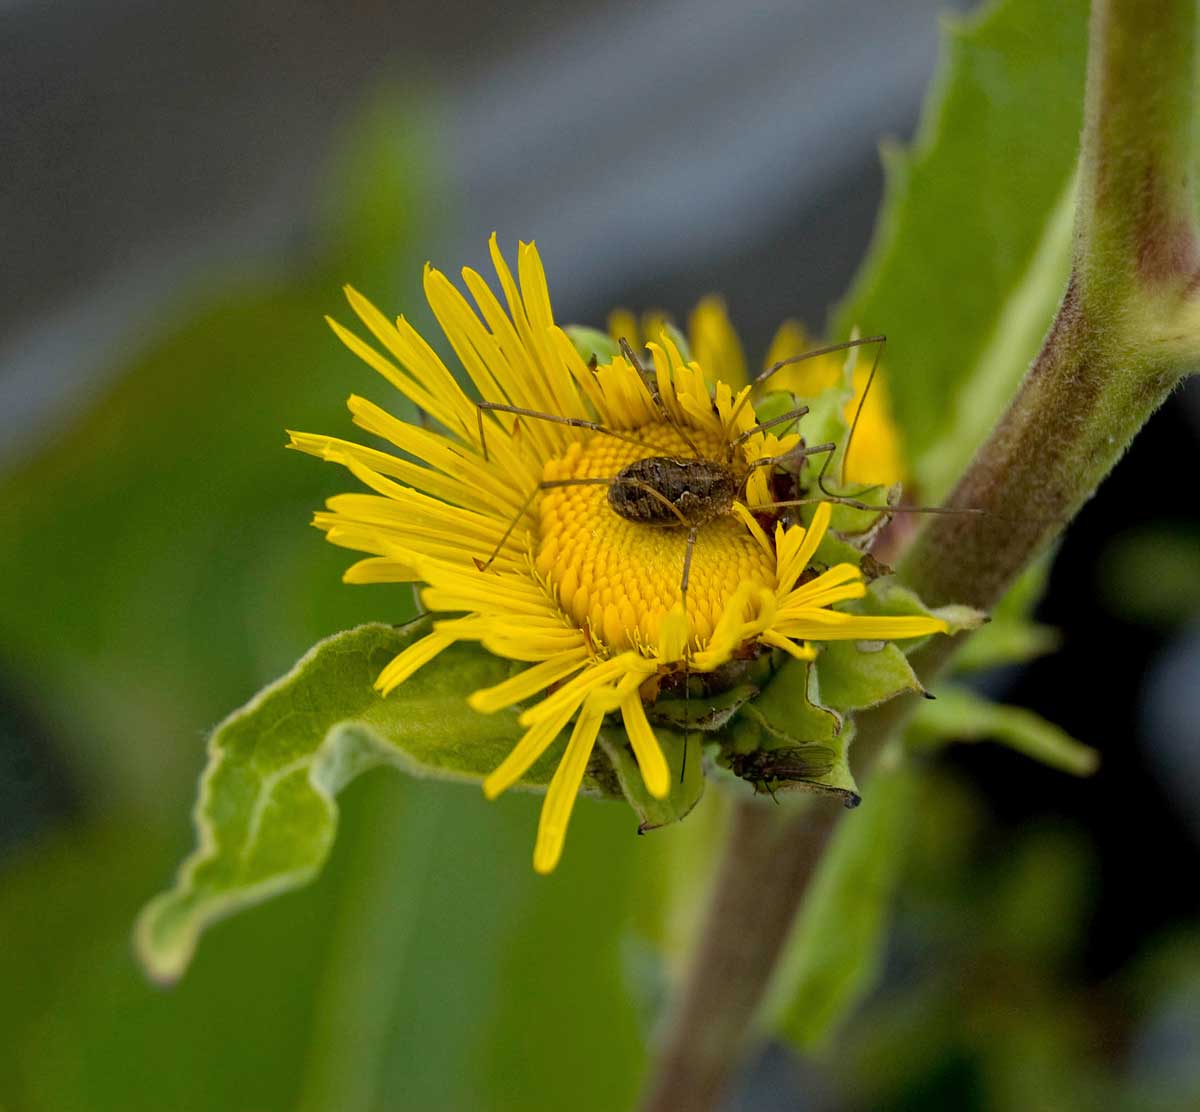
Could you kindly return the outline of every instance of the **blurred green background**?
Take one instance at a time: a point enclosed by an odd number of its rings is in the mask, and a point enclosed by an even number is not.
[[[0,1010],[0,1109],[621,1109],[633,1100],[663,985],[653,952],[677,944],[680,882],[709,850],[716,808],[646,839],[620,806],[581,804],[562,868],[545,880],[526,867],[539,800],[373,774],[347,790],[336,852],[319,882],[212,930],[183,983],[168,992],[148,985],[130,956],[131,919],[191,846],[190,809],[207,729],[324,635],[366,620],[403,620],[412,604],[404,588],[341,586],[345,557],[306,525],[311,510],[346,483],[341,473],[282,451],[284,426],[345,434],[348,393],[398,403],[326,330],[346,280],[433,334],[418,290],[421,264],[480,265],[488,231],[540,241],[560,319],[600,322],[611,305],[662,306],[681,318],[702,293],[723,290],[753,352],[792,313],[819,328],[865,251],[882,185],[874,146],[883,132],[909,135],[935,60],[937,4],[768,5],[749,20],[719,4],[662,3],[635,14],[600,4],[528,5],[510,13],[453,3],[435,15],[382,6],[286,6],[269,1],[244,7],[117,4],[69,18],[65,6],[16,6],[0,46],[15,95],[2,111],[16,157],[2,197],[16,257],[5,307],[0,400],[6,421],[0,550]],[[1103,752],[1101,775],[1079,783],[986,745],[953,750],[924,773],[880,985],[817,1054],[773,1042],[743,1076],[731,1109],[1200,1107],[1200,625],[1200,519],[1177,477],[1194,461],[1200,408],[1194,382],[1157,417],[1061,547],[1039,617],[1064,631],[1063,653],[983,679],[989,691],[1039,710]]]

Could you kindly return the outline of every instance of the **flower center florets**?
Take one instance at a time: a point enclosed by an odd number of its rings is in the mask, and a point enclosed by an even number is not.
[[[536,568],[564,614],[579,627],[588,629],[595,644],[614,652],[657,645],[662,620],[678,602],[688,538],[688,528],[653,526],[624,518],[612,509],[605,484],[549,488],[540,497],[532,546]],[[693,644],[704,644],[738,586],[748,581],[775,588],[775,562],[734,515],[726,512],[698,528],[689,577],[687,605]],[[659,456],[695,457],[696,453],[674,426],[665,422],[648,424],[635,432],[643,446],[601,434],[571,444],[563,455],[546,461],[542,479],[613,478],[635,460]],[[728,452],[726,441],[710,432],[689,428],[687,436],[703,458],[724,462]]]

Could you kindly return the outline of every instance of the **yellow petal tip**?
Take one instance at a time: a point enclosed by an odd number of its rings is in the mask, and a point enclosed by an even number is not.
[[[664,768],[664,773],[661,781],[656,775],[649,780],[644,780],[646,788],[651,796],[656,799],[665,799],[670,793],[671,786],[669,775]]]
[[[544,848],[540,845],[535,848],[533,859],[533,865],[534,871],[543,876],[551,874],[556,868],[561,856],[562,847],[561,842],[559,845]]]
[[[484,779],[481,784],[481,788],[486,800],[493,801],[501,795],[506,789],[508,785],[505,781],[499,780],[494,772]]]

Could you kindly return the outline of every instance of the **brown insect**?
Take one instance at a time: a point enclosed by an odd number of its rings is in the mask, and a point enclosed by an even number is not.
[[[697,528],[729,512],[739,492],[739,484],[732,468],[727,464],[702,458],[648,457],[631,463],[621,470],[609,486],[608,501],[614,512],[628,520],[654,526],[668,527],[683,524]]]

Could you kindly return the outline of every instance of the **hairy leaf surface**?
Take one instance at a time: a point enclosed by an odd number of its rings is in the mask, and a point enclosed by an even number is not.
[[[203,928],[233,911],[309,881],[325,862],[337,829],[336,793],[362,771],[388,762],[411,774],[478,780],[498,766],[522,732],[515,708],[484,716],[469,709],[463,693],[503,681],[512,665],[471,646],[452,646],[390,696],[383,699],[372,687],[375,676],[396,653],[429,631],[429,618],[405,626],[367,625],[323,640],[288,673],[219,725],[213,735],[195,814],[200,845],[181,869],[174,888],[153,901],[141,915],[136,936],[140,957],[153,976],[168,981],[183,973]],[[522,785],[542,788],[552,777],[559,751],[552,747],[523,778]],[[584,789],[604,795],[609,786],[587,777]]]

